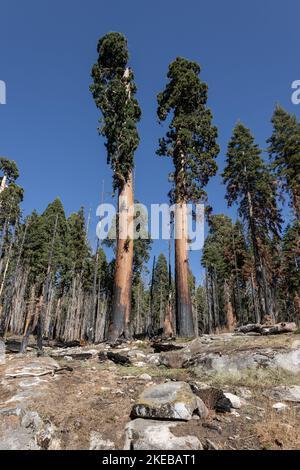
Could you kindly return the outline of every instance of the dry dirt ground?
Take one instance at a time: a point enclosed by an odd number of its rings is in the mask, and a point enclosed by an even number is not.
[[[155,365],[140,361],[133,365],[120,365],[108,360],[101,363],[97,353],[104,349],[103,345],[74,348],[83,352],[93,349],[93,356],[85,360],[71,359],[67,351],[63,356],[54,358],[61,367],[70,366],[73,371],[63,370],[53,375],[49,374],[39,378],[40,384],[32,388],[28,381],[28,396],[17,401],[21,407],[26,405],[26,410],[36,411],[43,421],[53,423],[61,449],[89,449],[91,432],[99,432],[103,439],[113,441],[116,449],[122,449],[124,445],[124,429],[130,418],[132,406],[141,392],[150,384],[157,384],[171,380],[179,380],[189,382],[201,381],[244,398],[242,408],[219,414],[210,408],[207,419],[193,419],[187,422],[180,422],[172,432],[176,435],[189,435],[198,437],[204,448],[232,449],[300,449],[300,402],[287,403],[287,408],[280,412],[273,409],[274,400],[270,396],[270,390],[279,385],[300,385],[300,375],[276,370],[251,370],[242,375],[221,373],[213,374],[201,370],[168,368],[162,365]],[[231,341],[221,335],[203,343],[203,351],[235,352],[247,348],[250,352],[265,347],[287,348],[296,341],[300,342],[300,335],[289,334],[270,337],[232,337]],[[1,409],[5,410],[12,396],[14,404],[19,385],[24,378],[12,378],[4,380],[6,367],[16,366],[22,361],[30,361],[37,356],[33,348],[26,357],[13,353],[8,353],[4,364],[0,365],[0,440],[8,421],[12,428],[18,418],[5,413],[1,414]],[[154,353],[150,343],[146,341],[123,344],[123,348],[142,351],[146,356]],[[48,347],[44,353],[50,355],[59,350]],[[151,375],[151,380],[144,380],[139,377],[145,373]],[[116,352],[123,352],[119,347]]]

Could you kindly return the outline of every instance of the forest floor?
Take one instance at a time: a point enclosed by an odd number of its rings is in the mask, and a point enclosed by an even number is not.
[[[135,341],[113,348],[104,344],[69,348],[45,347],[45,357],[37,358],[33,337],[30,342],[29,352],[25,355],[16,354],[19,338],[11,338],[7,345],[5,359],[0,360],[0,448],[99,449],[123,449],[125,442],[125,426],[129,422],[133,406],[142,392],[148,387],[168,382],[178,381],[196,385],[203,389],[218,390],[235,395],[237,402],[230,412],[216,412],[213,394],[206,403],[209,410],[208,416],[204,419],[195,416],[187,421],[177,421],[172,433],[176,436],[196,436],[204,449],[300,449],[300,336],[295,334],[285,334],[274,336],[263,336],[222,334],[217,336],[205,335],[191,342],[179,339],[171,343],[183,349],[167,352],[155,352],[150,341]],[[117,353],[129,360],[130,364],[122,365],[104,357],[108,352]],[[103,353],[100,361],[99,352]]]

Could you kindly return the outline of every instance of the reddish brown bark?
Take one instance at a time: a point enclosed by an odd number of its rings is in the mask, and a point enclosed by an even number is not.
[[[169,298],[166,307],[164,322],[163,327],[163,333],[165,337],[173,337],[174,335],[173,317],[172,298],[171,294],[170,293]]]
[[[176,203],[175,214],[175,271],[176,293],[176,305],[177,331],[180,336],[189,337],[193,337],[194,335],[193,318],[191,300],[188,281],[189,274],[187,249],[188,233],[187,220],[186,203]]]
[[[130,320],[131,304],[132,271],[133,259],[133,207],[134,203],[133,194],[132,175],[130,175],[119,194],[118,205],[118,232],[114,284],[112,310],[112,317],[109,329],[109,342],[115,342],[121,335],[128,336],[128,332]]]

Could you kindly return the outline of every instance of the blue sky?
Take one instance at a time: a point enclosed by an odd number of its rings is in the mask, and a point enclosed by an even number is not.
[[[141,143],[136,154],[135,189],[137,198],[146,204],[166,202],[168,189],[167,177],[172,162],[155,156],[158,138],[165,130],[156,123],[156,95],[165,86],[168,63],[180,55],[199,62],[202,69],[201,76],[209,85],[209,101],[219,133],[220,154],[218,158],[219,170],[223,169],[226,146],[238,118],[252,129],[258,143],[265,149],[265,140],[271,133],[270,118],[276,102],[300,117],[300,105],[296,106],[291,103],[291,82],[300,78],[299,61],[299,30],[300,4],[298,0],[209,0],[166,0],[160,1],[122,0],[25,0],[0,0],[0,80],[5,80],[7,87],[7,104],[0,107],[0,154],[15,160],[19,166],[21,175],[19,182],[25,189],[23,208],[25,215],[35,209],[42,212],[48,203],[58,196],[62,199],[67,214],[75,211],[82,205],[92,209],[91,242],[95,240],[96,217],[95,212],[100,199],[102,180],[105,180],[105,201],[111,200],[111,173],[106,161],[103,143],[96,130],[98,114],[89,91],[91,65],[96,61],[96,46],[99,37],[110,31],[121,31],[127,36],[131,55],[130,63],[134,71],[138,90],[138,98],[143,114],[139,127]],[[209,201],[215,212],[226,212],[235,217],[235,210],[227,210],[221,178],[217,175],[208,186]],[[192,252],[190,259],[192,269],[199,281],[201,252]],[[167,252],[167,242],[154,242],[152,253]]]

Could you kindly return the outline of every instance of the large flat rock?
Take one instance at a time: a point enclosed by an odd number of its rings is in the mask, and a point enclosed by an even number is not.
[[[197,437],[188,435],[184,436],[175,436],[172,432],[172,428],[176,427],[179,423],[164,421],[148,420],[139,418],[127,424],[125,430],[125,443],[124,450],[203,450],[201,443]]]
[[[57,362],[53,358],[49,357],[32,358],[32,357],[21,357],[13,361],[5,367],[4,377],[7,379],[11,378],[34,377],[38,377],[55,371],[59,366]]]
[[[286,386],[282,385],[276,387],[271,391],[270,396],[274,399],[283,401],[296,402],[300,402],[300,386],[294,385],[290,386]]]
[[[267,368],[276,369],[281,369],[296,374],[300,373],[300,349],[268,348],[263,348],[259,349],[249,349],[233,351],[226,353],[217,352],[205,353],[200,353],[193,355],[183,363],[183,367],[194,367],[199,368],[202,370],[210,370],[218,372],[226,371],[227,372],[235,372],[247,369]]]

